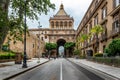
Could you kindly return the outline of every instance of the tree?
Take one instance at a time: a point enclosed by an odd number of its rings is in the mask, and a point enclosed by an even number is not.
[[[64,46],[66,50],[67,48],[69,51],[69,53],[72,53],[75,46],[75,43],[73,42],[66,42]]]
[[[90,32],[92,35],[96,35],[97,37],[102,31],[103,33],[103,29],[101,25],[97,25],[93,27]]]
[[[81,51],[77,49],[75,49],[73,53],[75,54],[73,55],[81,55]]]
[[[73,42],[66,42],[64,46],[67,50],[68,49],[71,48],[75,46],[75,43]]]
[[[2,45],[8,33],[11,35],[9,36],[13,36],[13,40],[15,40],[13,41],[20,40],[21,42],[24,30],[24,15],[26,9],[26,14],[27,18],[31,19],[32,20],[38,20],[38,15],[41,15],[43,12],[43,14],[47,14],[50,10],[51,9],[55,9],[55,5],[50,2],[50,0],[26,0],[27,1],[23,0],[0,0],[0,20],[1,18],[0,23],[0,50],[2,47]],[[26,3],[26,8],[25,6],[25,2]],[[10,10],[10,12],[7,11]],[[9,8],[11,9],[8,9]]]
[[[113,41],[108,45],[109,53],[110,56],[120,55],[120,38],[118,39],[111,40]]]
[[[0,51],[2,49],[2,45],[6,36],[8,28],[8,6],[9,0],[0,0]],[[4,3],[4,4],[3,5],[3,3]]]
[[[93,35],[95,37],[96,41],[96,46],[98,49],[99,40],[98,35],[104,31],[102,26],[101,25],[97,25],[95,26],[91,29],[91,30],[89,34],[92,36]]]
[[[49,52],[49,50],[56,49],[57,48],[57,44],[55,43],[46,43],[45,47]]]
[[[102,26],[101,25],[97,25],[95,26],[91,29],[90,34],[95,36],[98,42],[98,35],[104,31]]]
[[[80,42],[83,42],[89,39],[89,36],[86,34],[81,34]]]

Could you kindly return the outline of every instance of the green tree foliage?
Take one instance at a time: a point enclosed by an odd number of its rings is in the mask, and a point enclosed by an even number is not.
[[[112,55],[109,48],[107,46],[104,50],[104,54],[107,56],[111,56]]]
[[[22,39],[23,35],[22,35],[24,31],[24,23],[25,9],[26,11],[26,17],[32,20],[38,20],[38,15],[45,14],[47,14],[50,10],[51,9],[55,9],[55,5],[50,2],[50,0],[26,0],[27,1],[23,0],[0,0],[0,50],[1,48],[1,47],[8,33],[11,35],[9,36],[14,36],[11,38],[15,41],[17,40],[22,41]],[[26,7],[25,4],[25,3],[26,3]],[[9,10],[9,14],[8,12]]]
[[[48,50],[56,49],[57,48],[57,44],[55,43],[46,43],[45,48]]]
[[[73,42],[66,42],[64,46],[66,49],[73,48],[75,45],[75,43]]]
[[[80,41],[80,42],[84,42],[84,41],[88,40],[89,36],[86,34],[81,34]]]
[[[101,25],[97,25],[93,27],[90,32],[91,35],[97,35],[98,36],[102,31],[103,33],[103,29]]]
[[[75,54],[73,55],[81,55],[81,51],[77,49],[75,49],[73,53]]]
[[[69,53],[73,53],[73,50],[75,46],[75,43],[73,42],[66,42],[64,46],[66,50],[67,48],[69,51]]]
[[[91,30],[89,34],[90,34],[91,37],[94,36],[96,40],[96,45],[95,45],[98,49],[99,44],[99,40],[98,35],[104,31],[103,27],[100,25],[95,25]]]
[[[118,39],[116,39],[112,40],[112,41],[108,46],[109,50],[109,54],[112,56],[114,56],[118,54],[118,52],[120,56],[120,38]]]

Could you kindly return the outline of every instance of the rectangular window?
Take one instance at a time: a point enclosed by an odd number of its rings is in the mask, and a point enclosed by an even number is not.
[[[85,28],[85,34],[87,34],[87,25]]]
[[[89,33],[92,28],[92,22],[90,22],[89,25]]]
[[[116,32],[114,33],[119,32],[119,26],[120,28],[119,19],[119,13],[116,13],[113,17],[114,21],[113,22],[113,32]]]
[[[106,23],[102,25],[102,26],[104,30],[102,33],[105,34],[107,34],[107,30]]]
[[[95,3],[95,8],[97,6],[98,2],[98,0],[96,0]]]
[[[92,26],[92,20],[89,24],[89,34],[91,32]],[[92,40],[92,37],[90,37],[89,42],[93,41]]]
[[[94,25],[97,25],[98,23],[98,16],[99,15],[95,16],[94,21]]]
[[[102,19],[104,19],[107,15],[107,7],[103,7],[102,10]]]
[[[113,0],[114,2],[113,1],[114,7],[116,7],[120,5],[120,0]]]
[[[119,21],[117,20],[113,22],[113,28],[114,32],[119,32]]]
[[[89,12],[89,18],[91,15],[91,9]]]
[[[33,47],[34,49],[34,45],[33,43]]]

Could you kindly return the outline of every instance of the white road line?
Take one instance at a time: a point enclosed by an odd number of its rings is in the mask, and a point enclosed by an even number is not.
[[[61,61],[60,68],[60,80],[63,80],[62,68],[62,63]]]

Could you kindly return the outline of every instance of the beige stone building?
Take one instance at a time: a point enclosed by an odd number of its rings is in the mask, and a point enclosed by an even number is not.
[[[41,55],[41,53],[45,50],[43,50],[44,45],[44,41],[40,41],[36,36],[37,35],[35,35],[30,32],[29,31],[29,35],[26,36],[26,49],[27,57],[30,58],[37,57]],[[16,41],[15,45],[12,39],[11,41],[10,39],[9,44],[9,49],[15,52],[25,53],[24,52],[24,43],[20,41]],[[7,36],[5,41],[4,44],[8,44],[8,38]],[[40,47],[39,49],[39,41],[42,46],[43,44],[43,47]],[[8,36],[9,36],[9,35],[8,34]]]
[[[37,35],[40,35],[40,39],[46,42],[46,43],[48,42],[53,43],[57,43],[58,46],[57,46],[59,49],[59,46],[65,46],[63,45],[67,42],[74,42],[75,36],[74,23],[74,19],[71,17],[65,12],[63,4],[61,4],[58,12],[54,15],[52,16],[54,17],[50,17],[49,22],[50,26],[49,24],[49,28],[32,29],[28,30],[31,32]],[[58,52],[58,49],[56,50],[57,52],[56,52],[57,54],[56,55],[60,54]],[[65,54],[65,55],[70,56],[70,54],[66,53]]]
[[[99,35],[99,42],[97,47],[96,44],[96,40],[95,36],[93,36],[88,40],[83,43],[76,42],[78,43],[78,47],[81,47],[83,53],[86,53],[87,50],[92,49],[94,53],[99,52],[103,53],[103,52],[105,48],[109,43],[111,40],[116,38],[120,37],[120,0],[93,0],[88,9],[79,25],[77,30],[76,39],[81,36],[80,35],[81,33],[88,34],[90,32],[91,28],[98,24],[102,25],[103,29],[104,27],[104,32],[100,34]]]
[[[52,17],[50,17],[49,21],[50,25],[49,28],[45,28],[33,29],[29,29],[29,35],[26,36],[26,49],[27,57],[30,58],[42,56],[42,53],[45,53],[45,43],[49,43],[47,42],[53,43],[57,43],[58,47],[57,45],[57,50],[52,51],[55,52],[54,55],[58,56],[58,50],[59,46],[65,46],[63,45],[67,42],[74,42],[75,36],[75,30],[73,29],[74,25],[74,21],[72,17],[71,17],[65,12],[63,4],[61,4],[60,7],[59,11]],[[19,52],[23,53],[24,51],[24,42],[17,41],[15,45],[13,42],[13,40],[11,40],[10,42],[9,40],[10,47],[9,45],[9,49],[15,52]],[[4,43],[4,44],[8,44],[8,40],[7,37]],[[64,55],[70,56],[70,54],[68,53]]]

